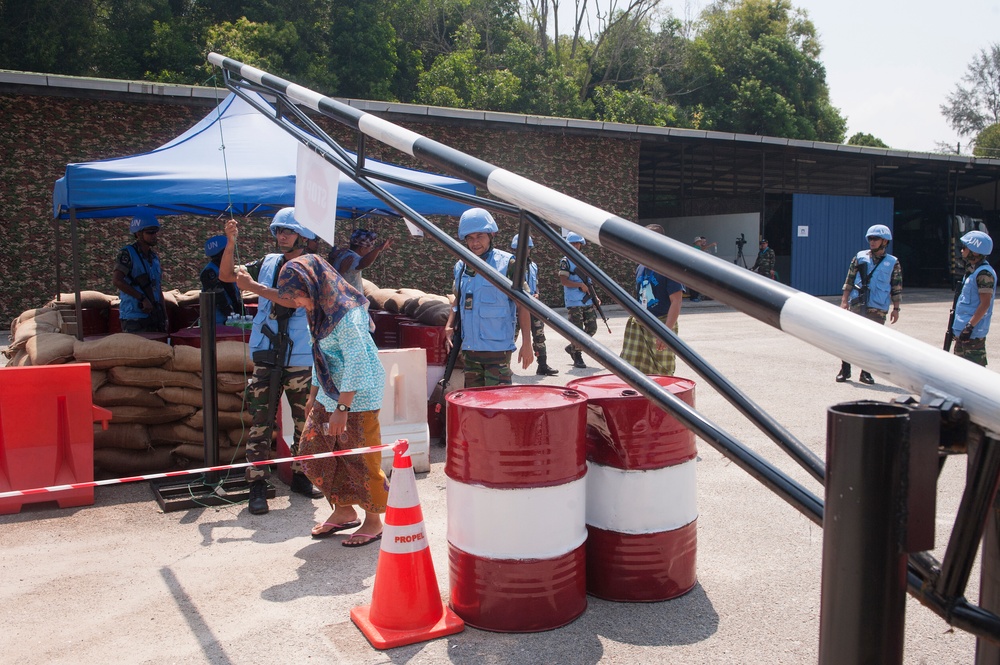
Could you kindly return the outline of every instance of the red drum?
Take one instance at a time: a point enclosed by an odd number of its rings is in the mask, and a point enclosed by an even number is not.
[[[107,333],[117,333],[121,332],[120,315],[120,311],[118,306],[112,306],[108,311],[108,316]]]
[[[444,349],[445,330],[444,326],[432,326],[416,322],[400,322],[398,326],[400,348],[422,348],[426,350],[428,365],[437,365],[444,366],[447,362],[447,354]]]
[[[170,317],[169,326],[169,330],[171,334],[177,331],[188,328],[194,324],[199,320],[200,312],[200,305],[188,305],[173,309]]]
[[[378,348],[399,348],[398,315],[384,310],[373,310],[369,312],[375,324],[374,340]]]
[[[553,629],[571,622],[586,610],[585,522],[586,486],[585,433],[587,409],[586,396],[576,391],[542,384],[462,389],[447,395],[447,486],[450,606],[469,625],[498,632],[533,632]]]
[[[104,308],[82,308],[81,313],[82,317],[81,321],[82,325],[81,329],[84,336],[101,335],[108,333],[109,311],[106,307]]]
[[[641,602],[661,601],[683,595],[696,584],[696,447],[694,434],[615,375],[599,375],[570,381],[567,386],[588,395],[588,419],[586,437],[588,468],[587,491],[587,591],[596,597],[614,601]],[[690,405],[694,405],[694,381],[676,377],[653,376],[649,377]]]
[[[186,345],[201,348],[201,328],[185,328],[176,332],[172,333],[170,337],[173,345],[177,346]],[[249,341],[251,330],[230,326],[216,325],[216,342],[223,341]]]

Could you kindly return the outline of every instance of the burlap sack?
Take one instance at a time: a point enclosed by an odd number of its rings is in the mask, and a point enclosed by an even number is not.
[[[411,317],[413,317],[420,306],[420,297],[410,297],[400,308],[401,313]]]
[[[138,406],[150,408],[159,408],[165,405],[164,400],[146,388],[108,384],[103,386],[93,393],[93,402],[102,407],[125,406]]]
[[[110,381],[119,385],[145,387],[156,389],[171,386],[191,388],[201,390],[202,381],[199,375],[188,372],[170,371],[155,367],[139,367],[115,366],[108,369],[108,377]]]
[[[371,294],[378,290],[380,288],[372,282],[368,280],[363,278],[362,280],[363,290],[364,295],[371,300]]]
[[[442,326],[446,324],[451,308],[445,298],[445,301],[435,300],[428,300],[424,302],[418,307],[413,316],[418,321],[426,325],[438,326]]]
[[[249,427],[241,427],[230,429],[227,432],[231,444],[235,446],[246,446],[249,440]]]
[[[394,293],[391,297],[386,300],[384,309],[396,313],[406,313],[402,311],[406,304],[413,296],[401,293]]]
[[[173,349],[173,355],[161,367],[164,369],[172,371],[195,372],[201,372],[201,349],[187,345],[176,345],[172,347]]]
[[[191,290],[182,293],[178,291],[175,294],[175,299],[176,303],[179,307],[198,306],[200,303],[200,298],[201,290]]]
[[[109,473],[121,476],[131,476],[165,472],[182,468],[173,458],[169,447],[163,448],[152,448],[142,451],[114,448],[103,448],[94,450],[94,461],[95,467]]]
[[[72,361],[74,357],[74,345],[76,341],[73,336],[54,332],[52,333],[41,333],[27,340],[25,350],[30,358],[31,365],[35,366],[67,363]]]
[[[168,403],[184,404],[201,408],[203,404],[203,391],[188,388],[172,387],[166,387],[155,391],[156,395]],[[244,406],[242,396],[237,394],[225,393],[218,393],[217,397],[219,410],[228,411],[241,411]]]
[[[171,422],[163,424],[151,425],[148,428],[150,441],[155,445],[174,445],[184,443],[190,443],[203,445],[204,441],[204,432],[189,426],[181,422]]]
[[[98,389],[108,381],[107,372],[103,370],[92,370],[91,373],[92,389],[92,393],[96,393]]]
[[[366,294],[371,303],[371,308],[386,310],[394,313],[398,313],[398,309],[396,303],[391,300],[394,296],[400,295],[393,290],[384,288],[373,291],[370,296]]]
[[[233,373],[219,372],[217,375],[217,388],[220,393],[242,393],[246,388],[248,383],[249,377],[241,373]]]
[[[41,333],[58,333],[63,331],[63,318],[60,312],[54,309],[49,309],[19,322],[16,326],[12,326],[12,342],[11,347],[15,350],[23,348],[27,340]]]
[[[195,407],[184,405],[168,405],[153,409],[135,406],[129,406],[109,407],[113,415],[112,420],[116,423],[137,423],[149,425],[160,424],[185,419],[196,411]]]
[[[112,301],[116,296],[110,295],[97,291],[81,291],[80,295],[81,307],[86,308],[109,309]],[[76,302],[75,293],[61,293],[58,297],[49,302],[47,306],[53,307],[57,305],[68,306],[74,306]]]
[[[147,339],[141,336],[127,333],[115,333],[99,339],[90,341],[77,341],[74,350],[74,356],[78,362],[90,362],[92,369],[106,369],[117,366],[144,367],[156,367],[164,364],[173,354],[172,348],[167,343]]]
[[[192,444],[182,444],[171,449],[175,458],[179,458],[184,461],[183,467],[204,465],[205,459],[205,455],[204,446],[199,446]],[[220,442],[220,447],[218,451],[218,459],[220,463],[225,464],[244,461],[246,457],[246,447],[222,446]]]
[[[6,366],[11,367],[24,367],[31,366],[31,359],[27,352],[28,351],[22,350],[15,352],[8,362]]]
[[[11,323],[10,328],[12,339],[18,326],[19,325],[28,321],[41,314],[49,313],[56,310],[52,307],[47,306],[45,307],[32,309],[22,312],[19,316],[14,318]]]
[[[107,431],[103,429],[99,423],[94,424],[94,448],[114,448],[138,450],[145,450],[151,447],[151,441],[146,426],[138,423],[119,423],[109,422]]]
[[[229,412],[220,410],[217,415],[218,427],[221,430],[229,430],[244,427],[249,428],[252,423],[252,418],[248,412]],[[203,409],[198,409],[194,414],[184,419],[183,423],[198,430],[204,430],[204,414]]]

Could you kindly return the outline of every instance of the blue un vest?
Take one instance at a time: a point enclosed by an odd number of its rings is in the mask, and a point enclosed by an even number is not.
[[[592,304],[588,301],[587,303],[583,302],[589,296],[589,292],[585,289],[573,288],[563,286],[565,307],[573,307],[582,306],[586,304]],[[583,283],[582,278],[575,274],[576,266],[572,261],[564,257],[569,267],[570,273],[569,280],[574,282]]]
[[[891,304],[891,276],[897,261],[896,257],[886,254],[876,267],[871,258],[869,250],[863,250],[856,255],[857,265],[866,265],[866,271],[869,277],[868,287],[869,293],[867,307],[885,311],[889,311]],[[848,296],[852,300],[858,296],[862,283],[860,269],[854,280],[855,287]]]
[[[302,308],[297,308],[289,319],[288,330],[292,345],[292,352],[287,366],[309,367],[313,365],[311,342],[306,311]],[[270,318],[273,302],[261,297],[258,301],[258,311],[254,319],[249,344],[252,351],[271,349],[270,341],[260,332],[263,325],[277,333],[277,322]],[[276,270],[282,254],[269,254],[263,260],[257,282],[269,287],[274,284]]]
[[[994,276],[994,285],[996,281],[996,271],[985,261],[965,278],[955,312],[955,317],[952,331],[955,336],[959,335],[966,326],[977,308],[982,296],[978,291],[976,284],[976,278],[983,271],[989,271]],[[971,338],[976,339],[984,338],[988,335],[993,308],[992,296],[990,306],[979,323],[973,327]]]
[[[148,264],[140,254],[133,243],[125,248],[131,256],[132,262],[132,268],[130,273],[127,277],[128,281],[133,287],[142,292],[143,290],[136,285],[135,279],[144,274],[148,274],[150,281],[150,288],[154,298],[161,298],[161,284],[162,274],[161,265],[158,257],[154,251],[151,260]],[[139,300],[124,292],[119,290],[120,303],[119,308],[120,318],[126,320],[146,319],[150,316],[142,310]]]
[[[529,262],[526,281],[528,285],[528,290],[531,295],[538,295],[538,269],[537,264],[533,262]]]
[[[512,351],[516,348],[514,342],[516,315],[516,305],[509,297],[478,273],[472,276],[465,271],[464,262],[458,261],[454,268],[455,290],[461,294],[461,300],[456,303],[461,320],[462,348],[467,351]],[[491,249],[480,258],[500,273],[506,275],[512,255],[501,250]],[[471,294],[472,311],[464,307]]]

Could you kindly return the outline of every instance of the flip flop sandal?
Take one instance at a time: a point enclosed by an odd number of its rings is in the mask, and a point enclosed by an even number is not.
[[[356,534],[358,533],[350,535],[349,539],[345,540],[341,543],[342,546],[352,548],[361,547],[372,543],[381,540],[382,536],[382,533],[372,536],[365,534]],[[362,540],[357,540],[351,541],[355,538],[365,538]]]
[[[329,529],[317,532],[314,529],[311,534],[312,538],[317,539],[326,538],[334,534],[350,529],[358,527],[362,524],[360,520],[355,520],[341,524],[337,524],[326,522],[319,526],[330,527]]]

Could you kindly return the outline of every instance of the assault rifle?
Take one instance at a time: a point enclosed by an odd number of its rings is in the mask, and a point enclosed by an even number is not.
[[[267,325],[261,325],[261,332],[269,340],[271,348],[254,352],[252,358],[255,365],[260,365],[269,369],[267,425],[268,429],[273,431],[281,392],[283,370],[286,366],[291,353],[291,340],[287,331],[290,317],[296,310],[272,303],[272,315],[277,323],[277,332],[272,331]]]
[[[152,290],[152,281],[146,272],[135,277],[133,281],[134,285],[139,289],[150,303],[153,311],[149,314],[149,318],[156,324],[157,328],[163,332],[167,332],[167,326],[166,315],[162,298],[158,300]]]
[[[861,277],[861,285],[858,289],[858,296],[849,302],[849,307],[852,309],[859,305],[867,307],[869,296],[869,287],[870,275],[868,274],[866,264],[858,262],[857,269]]]
[[[953,329],[955,319],[957,303],[961,294],[961,284],[956,284],[954,289],[955,293],[952,305],[950,310],[948,323],[943,345],[943,350],[950,352],[954,338]]]
[[[570,271],[572,275],[578,273],[587,288],[587,294],[582,301],[586,304],[588,300],[592,300],[596,311],[606,325],[609,334],[612,333],[608,320],[599,303],[594,285],[588,273],[581,266],[575,266],[575,270]]]
[[[444,424],[445,402],[445,390],[457,363],[462,344],[461,325],[461,314],[456,312],[454,330],[452,338],[452,345],[447,358],[443,376],[437,383],[430,397],[430,402],[434,404],[434,412],[438,419]]]

